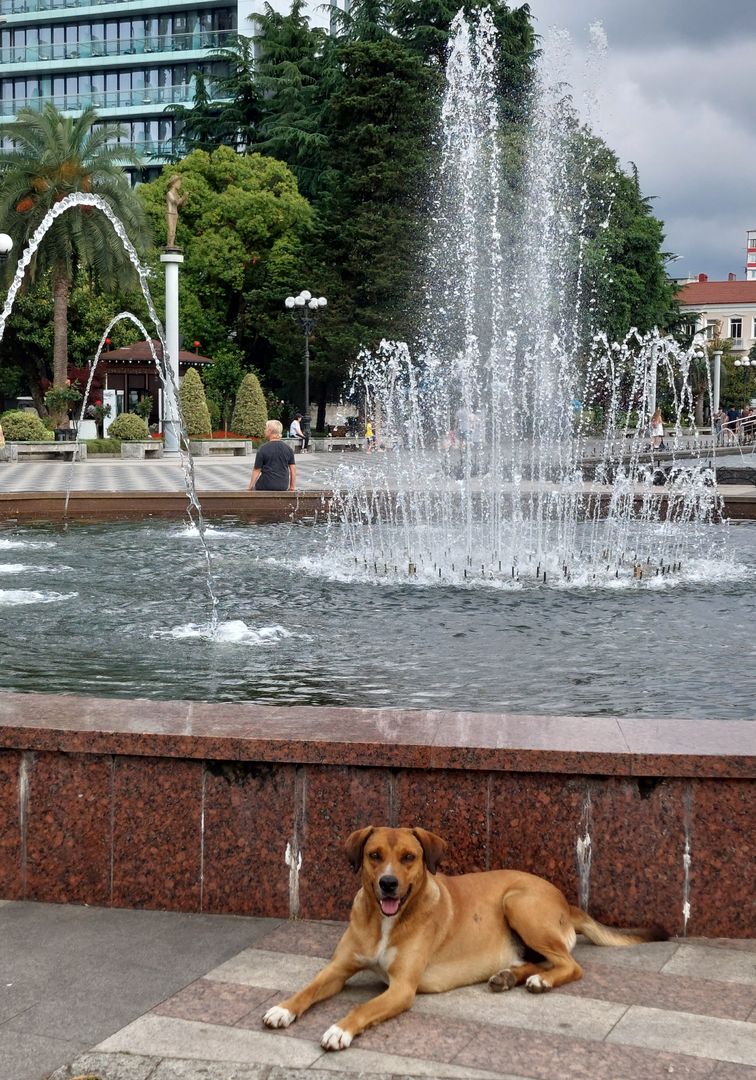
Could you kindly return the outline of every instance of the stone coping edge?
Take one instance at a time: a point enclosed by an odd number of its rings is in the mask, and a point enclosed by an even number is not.
[[[67,511],[64,491],[48,491],[0,492],[0,522],[121,521],[159,517],[175,519],[185,517],[187,512],[187,499],[184,491],[101,491],[75,490],[70,493]],[[250,521],[269,522],[311,519],[327,512],[334,493],[326,489],[299,489],[293,492],[249,492],[245,490],[198,491],[198,496],[205,518],[232,516]],[[720,491],[724,505],[724,516],[732,520],[756,520],[756,487],[752,493]]]
[[[410,710],[169,701],[8,692],[0,692],[0,749],[215,760],[424,769],[738,779],[756,778],[756,722],[747,720],[554,716]]]

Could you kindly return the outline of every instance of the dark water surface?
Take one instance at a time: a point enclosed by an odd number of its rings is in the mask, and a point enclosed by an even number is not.
[[[142,524],[9,528],[0,531],[0,687],[13,690],[210,700],[580,714],[744,718],[756,716],[756,526],[744,522],[729,528],[730,569],[714,565],[696,581],[620,589],[531,587],[516,591],[338,580],[339,568],[319,569],[332,538],[323,529],[303,526],[216,525],[209,534],[220,606],[220,640],[210,640],[202,556],[196,536],[176,524]]]

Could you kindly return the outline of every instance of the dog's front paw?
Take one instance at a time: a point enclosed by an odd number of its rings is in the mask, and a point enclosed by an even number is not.
[[[263,1016],[263,1024],[269,1028],[285,1028],[289,1026],[296,1020],[296,1016],[289,1009],[277,1005],[270,1008]]]
[[[334,1023],[323,1035],[321,1041],[321,1046],[327,1050],[342,1050],[349,1047],[353,1039],[352,1035]]]
[[[532,993],[543,993],[552,989],[551,985],[541,974],[535,974],[527,977],[525,984],[527,990]]]

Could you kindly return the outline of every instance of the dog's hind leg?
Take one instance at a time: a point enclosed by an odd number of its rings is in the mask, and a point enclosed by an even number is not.
[[[544,958],[543,964],[530,962],[513,965],[489,979],[491,990],[504,990],[524,983],[529,992],[540,993],[581,978],[583,970],[570,954],[576,938],[567,903],[555,888],[553,896],[535,898],[523,892],[508,896],[504,903],[504,915],[509,925],[522,939],[525,944]]]

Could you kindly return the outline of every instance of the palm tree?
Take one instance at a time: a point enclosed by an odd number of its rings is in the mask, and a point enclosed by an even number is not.
[[[0,225],[12,235],[18,251],[22,249],[51,207],[73,192],[96,193],[107,200],[139,252],[147,245],[147,228],[141,207],[119,162],[138,164],[138,159],[124,147],[113,144],[126,133],[118,126],[98,123],[96,110],[90,106],[77,118],[65,117],[49,102],[40,112],[29,108],[20,109],[15,122],[0,128],[0,138],[12,144],[12,149],[0,152]],[[85,269],[110,288],[126,284],[133,272],[127,256],[109,221],[96,208],[75,207],[62,214],[48,230],[29,268],[32,280],[50,272],[54,304],[53,385],[62,388],[66,383],[68,352],[67,314],[70,291],[77,269]]]

